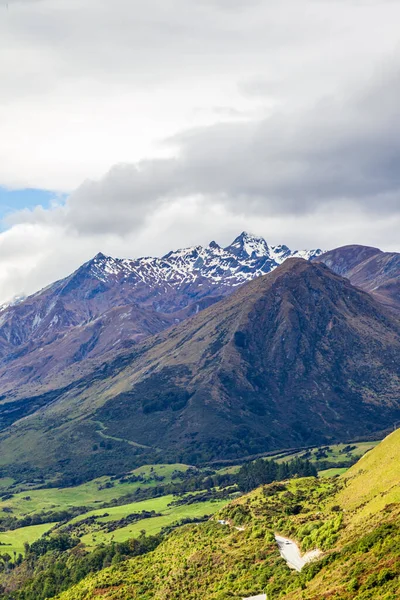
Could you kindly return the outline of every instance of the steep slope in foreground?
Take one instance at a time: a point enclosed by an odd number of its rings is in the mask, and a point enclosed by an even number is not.
[[[240,456],[277,449],[325,443],[329,440],[344,440],[384,429],[400,417],[400,332],[398,322],[367,294],[359,290],[321,264],[313,264],[301,259],[290,259],[272,273],[243,286],[232,296],[180,325],[141,344],[130,354],[113,356],[111,361],[77,383],[39,399],[43,407],[2,434],[0,453],[2,465],[26,463],[27,468],[34,466],[53,472],[71,473],[77,470],[86,477],[132,467],[132,460],[157,460],[157,456],[190,463]],[[109,438],[108,450],[93,449],[105,437]],[[2,404],[2,411],[18,410],[19,403]],[[22,407],[35,405],[35,398],[21,400]]]
[[[331,270],[340,275],[349,278],[352,284],[372,294],[378,300],[389,307],[400,310],[400,253],[383,252],[376,248],[357,245],[349,245],[329,251],[313,259],[327,265]]]
[[[88,600],[101,599],[126,600],[131,597],[140,600],[156,599],[183,600],[197,598],[212,600],[238,600],[245,597],[265,592],[270,599],[301,600],[396,600],[400,592],[400,491],[386,487],[386,468],[390,462],[400,474],[400,452],[393,453],[393,447],[400,448],[400,430],[362,460],[364,468],[355,467],[347,480],[346,494],[358,496],[358,501],[350,508],[341,491],[344,481],[322,481],[307,479],[281,484],[272,484],[239,499],[223,509],[215,520],[201,525],[184,527],[175,532],[151,554],[105,570],[96,576],[90,577],[60,596],[60,600]],[[323,553],[321,558],[303,568],[301,573],[292,572],[280,557],[274,538],[276,531],[300,542],[303,550],[319,547]],[[365,499],[376,492],[376,482],[380,475],[379,493],[384,497],[390,493],[381,508],[369,512],[362,524],[354,528],[354,519],[364,502],[358,491],[362,485]],[[231,526],[221,526],[216,523],[217,518],[227,520]]]
[[[400,429],[389,436],[374,449],[365,455],[342,477],[339,491],[329,500],[328,505],[334,510],[343,509],[343,524],[333,556],[327,556],[318,575],[309,582],[306,593],[298,591],[284,596],[289,600],[313,600],[319,598],[339,598],[343,600],[394,600],[400,597]]]
[[[369,516],[383,510],[388,505],[394,502],[400,502],[400,429],[391,434],[371,452],[364,455],[343,477],[345,486],[339,495],[339,503],[354,513],[353,523],[357,524]]]

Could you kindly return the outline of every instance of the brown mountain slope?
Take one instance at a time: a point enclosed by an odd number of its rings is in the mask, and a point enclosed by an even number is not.
[[[0,308],[0,389],[2,393],[25,388],[22,393],[33,393],[36,382],[53,386],[60,372],[74,364],[77,372],[90,369],[86,363],[110,352],[117,353],[149,336],[162,331],[228,296],[240,285],[274,269],[289,256],[298,255],[307,258],[321,254],[320,250],[294,252],[285,246],[272,247],[262,238],[244,232],[224,249],[214,242],[203,248],[199,246],[173,251],[160,258],[117,259],[100,253],[67,277],[52,284],[37,293],[14,304]]]
[[[399,411],[399,327],[372,299],[320,265],[312,266],[299,259],[292,259],[274,273],[245,286],[232,298],[209,310],[203,315],[176,329],[171,336],[149,348],[145,356],[150,368],[145,378],[140,378],[129,391],[110,400],[98,413],[99,419],[107,421],[110,431],[124,431],[124,435],[142,443],[155,444],[154,433],[157,429],[157,442],[166,448],[183,440],[193,448],[214,446],[217,455],[219,446],[231,445],[252,451],[288,446],[319,443],[326,437],[349,437],[387,426]],[[174,392],[167,401],[164,396],[172,388]],[[158,426],[160,416],[164,424],[162,432]]]
[[[376,248],[357,245],[349,245],[329,251],[314,259],[325,264],[334,272],[349,279],[352,284],[372,294],[378,300],[389,307],[400,310],[400,254],[384,252]]]
[[[346,439],[384,429],[400,418],[400,330],[398,321],[370,296],[331,272],[325,265],[297,259],[290,259],[275,271],[242,287],[231,297],[207,309],[185,322],[138,345],[131,354],[120,354],[78,382],[41,400],[43,408],[3,433],[0,454],[12,452],[13,461],[27,461],[24,440],[29,440],[32,463],[47,469],[66,471],[78,463],[82,472],[105,471],[129,465],[134,453],[141,462],[159,455],[163,459],[195,461],[233,457],[281,448],[317,444],[330,440]],[[105,434],[114,441],[108,453],[91,452],[92,446]],[[134,448],[122,439],[147,447]],[[3,465],[11,460],[2,456]]]

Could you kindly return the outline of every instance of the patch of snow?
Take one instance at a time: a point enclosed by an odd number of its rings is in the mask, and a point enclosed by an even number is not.
[[[34,318],[33,322],[32,323],[32,328],[34,329],[38,327],[42,320],[42,319],[38,313],[37,313]]]

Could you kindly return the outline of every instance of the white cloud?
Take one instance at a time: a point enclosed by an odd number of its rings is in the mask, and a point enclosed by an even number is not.
[[[112,164],[135,161],[167,151],[158,145],[159,141],[181,129],[215,122],[219,117],[212,107],[227,106],[234,113],[305,106],[368,73],[371,67],[394,50],[398,43],[399,3],[382,1],[370,3],[304,0],[265,1],[261,2],[176,0],[42,0],[35,2],[9,2],[9,11],[0,6],[0,127],[2,134],[0,145],[0,185],[39,187],[70,192],[86,178],[100,177]],[[255,89],[266,81],[274,84],[262,97],[242,93],[248,81]]]
[[[400,125],[398,102],[400,91],[398,40],[399,4],[382,0],[373,2],[306,0],[259,1],[223,0],[113,0],[28,0],[9,3],[9,11],[0,5],[0,185],[72,191],[65,205],[17,212],[8,219],[8,230],[0,234],[0,301],[16,293],[29,293],[69,272],[98,251],[123,256],[161,253],[181,245],[210,242],[211,238],[226,244],[244,228],[264,235],[272,243],[287,243],[293,247],[332,246],[356,242],[398,250]]]

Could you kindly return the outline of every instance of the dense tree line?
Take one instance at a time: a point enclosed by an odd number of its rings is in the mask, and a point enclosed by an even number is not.
[[[243,465],[240,469],[237,475],[236,482],[240,490],[244,492],[248,492],[264,484],[268,484],[277,481],[282,481],[296,477],[317,477],[317,472],[316,467],[308,460],[304,460],[300,458],[296,458],[288,462],[279,463],[273,460],[266,460],[260,459]]]
[[[272,460],[265,460],[260,458],[255,461],[244,464],[237,473],[230,473],[220,474],[210,471],[205,473],[196,469],[189,469],[185,472],[177,472],[175,480],[167,484],[161,484],[146,488],[138,488],[133,492],[100,505],[100,508],[107,508],[147,499],[169,495],[181,496],[188,493],[193,492],[233,486],[241,491],[246,492],[268,483],[298,477],[317,476],[317,468],[307,459],[296,458],[288,462],[279,463]],[[235,490],[231,488],[230,492]]]
[[[221,475],[217,474],[208,475],[196,469],[189,469],[185,474],[183,473],[176,477],[182,480],[176,481],[166,484],[160,484],[150,487],[137,488],[134,492],[129,493],[99,505],[99,508],[104,509],[112,507],[163,496],[168,495],[180,496],[187,493],[205,490],[210,490],[216,487],[225,487],[235,485],[237,476],[234,474],[225,474]]]
[[[66,524],[62,528],[62,532],[71,535],[77,535],[81,530],[87,526],[96,525],[96,530],[109,533],[137,522],[141,520],[162,516],[163,515],[153,510],[151,511],[143,511],[139,513],[132,513],[120,519],[112,520],[108,520],[104,522],[97,520],[105,517],[109,517],[109,513],[105,513],[102,515],[93,515],[84,519]]]
[[[30,575],[20,589],[7,595],[7,590],[3,590],[3,597],[8,600],[42,600],[56,596],[88,575],[110,565],[153,550],[161,541],[163,536],[171,531],[176,524],[156,536],[146,537],[144,533],[137,539],[133,539],[126,542],[100,546],[90,553],[82,546],[72,527],[68,529],[62,534],[45,535],[30,546],[26,545],[25,551],[26,555],[22,565],[22,556],[17,560],[7,556],[7,560],[4,564],[5,569],[21,569]],[[176,471],[173,476],[173,481],[167,484],[161,483],[149,488],[139,488],[133,493],[117,499],[101,507],[119,504],[124,504],[136,500],[170,494],[183,497],[176,504],[199,502],[225,497],[236,490],[246,492],[265,484],[286,480],[295,477],[304,477],[317,476],[316,467],[308,460],[297,458],[288,462],[279,463],[273,460],[260,459],[243,465],[237,473],[219,474],[211,470],[201,471],[195,468],[189,469],[185,472]],[[119,521],[109,523],[108,527],[120,526],[144,516],[140,514],[132,514]],[[75,515],[60,511],[59,517],[67,519]],[[71,509],[79,514],[85,507]],[[42,513],[39,518],[48,518],[50,514]]]
[[[221,489],[214,488],[194,494],[190,493],[183,496],[174,501],[169,505],[174,506],[180,506],[187,505],[196,504],[200,502],[207,502],[212,500],[216,500],[229,499],[232,493],[232,488],[223,488]]]

